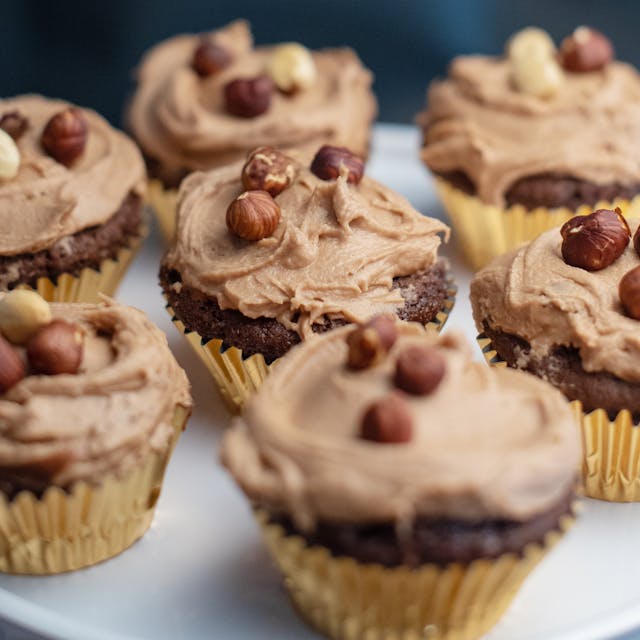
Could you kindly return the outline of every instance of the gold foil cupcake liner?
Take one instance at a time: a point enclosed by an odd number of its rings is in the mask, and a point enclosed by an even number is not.
[[[56,574],[92,565],[114,556],[127,548],[143,535],[151,523],[168,461],[179,435],[183,429],[189,414],[187,409],[177,405],[172,420],[174,435],[165,453],[151,455],[145,463],[121,478],[107,477],[100,485],[94,486],[82,481],[74,483],[67,492],[56,486],[48,488],[41,497],[27,491],[21,492],[10,502],[4,494],[0,494],[0,571],[15,574]]]
[[[229,410],[233,413],[239,413],[246,401],[260,386],[268,374],[271,367],[277,366],[278,359],[268,365],[261,353],[245,358],[241,350],[235,347],[223,348],[223,340],[213,339],[205,342],[197,332],[188,330],[175,314],[171,306],[167,303],[166,308],[174,324],[180,333],[184,334],[190,344],[211,373]],[[424,327],[429,331],[441,332],[454,305],[457,289],[450,274],[447,278],[447,295],[443,307],[432,321]]]
[[[267,545],[284,577],[285,584],[295,607],[310,624],[331,638],[343,640],[357,640],[363,638],[394,640],[417,640],[421,639],[460,640],[478,638],[495,624],[507,608],[525,578],[575,521],[572,515],[561,518],[559,529],[550,531],[545,537],[543,544],[528,544],[520,554],[505,554],[495,559],[480,559],[466,565],[456,563],[443,566],[428,563],[414,570],[406,567],[388,568],[374,564],[364,564],[350,558],[332,556],[326,548],[308,546],[302,537],[285,533],[281,526],[271,523],[266,512],[258,511],[257,516]]]
[[[514,205],[506,209],[493,205],[487,205],[478,198],[453,187],[445,179],[435,177],[435,186],[452,223],[455,238],[468,264],[475,270],[484,266],[495,257],[516,248],[534,239],[544,231],[561,225],[573,216],[580,214],[588,214],[596,209],[620,207],[626,218],[640,218],[640,195],[630,200],[617,199],[613,202],[600,202],[595,206],[584,205],[575,210],[564,208],[549,209],[541,207],[530,210],[521,205]]]
[[[156,179],[149,180],[147,195],[147,201],[154,210],[159,226],[161,234],[166,244],[171,244],[175,236],[176,220],[176,209],[178,189],[166,189],[161,181]]]

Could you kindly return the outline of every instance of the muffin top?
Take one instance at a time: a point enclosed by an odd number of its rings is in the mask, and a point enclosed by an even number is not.
[[[8,146],[17,146],[17,175],[0,177],[0,256],[36,252],[49,247],[65,237],[92,226],[103,224],[116,213],[129,193],[144,195],[146,171],[140,152],[133,142],[93,111],[72,106],[68,103],[35,95],[28,95],[0,100],[0,127],[9,132],[2,131],[2,158],[6,157]]]
[[[354,330],[346,327],[302,343],[286,355],[227,433],[222,446],[222,460],[250,499],[265,509],[288,514],[302,531],[312,529],[318,521],[366,523],[408,520],[421,516],[473,522],[498,519],[524,521],[552,507],[572,489],[581,446],[568,405],[560,393],[533,376],[472,361],[471,348],[457,332],[441,336],[425,331],[418,325],[397,323],[397,338],[382,361],[360,370],[346,365],[353,357],[354,341],[347,342]],[[419,361],[439,362],[440,378],[432,377],[439,367],[409,367],[400,372],[400,362],[412,349],[419,349]],[[386,423],[373,430],[366,417],[374,403],[386,403]],[[432,383],[426,393],[407,392],[413,384],[426,382]],[[385,406],[377,414],[384,424]]]
[[[213,168],[239,160],[252,148],[262,145],[316,149],[323,141],[345,145],[364,155],[367,151],[370,126],[376,112],[376,102],[370,90],[373,75],[364,68],[354,51],[347,48],[318,51],[310,55],[311,74],[308,85],[289,92],[278,91],[265,75],[276,46],[254,47],[248,23],[237,20],[224,28],[207,34],[178,36],[162,42],[147,53],[137,70],[138,85],[131,102],[128,117],[130,128],[146,155],[160,163],[164,174],[174,181],[186,170]],[[229,112],[225,99],[225,86],[231,81],[259,77],[267,82],[260,85],[269,97],[268,109],[255,115],[235,115]],[[202,42],[213,43],[226,52],[227,59],[222,62],[223,67],[206,76],[201,75],[193,68],[195,51]],[[257,103],[262,99],[248,90],[246,94]]]
[[[448,227],[438,220],[423,216],[402,197],[366,176],[362,178],[363,162],[346,149],[323,147],[311,166],[327,179],[320,178],[303,162],[274,150],[263,150],[257,156],[278,157],[280,176],[286,176],[287,186],[273,198],[263,191],[252,190],[244,192],[240,176],[247,174],[247,169],[238,164],[208,172],[195,172],[183,181],[179,193],[176,241],[164,259],[164,266],[179,271],[182,283],[216,299],[221,309],[236,309],[249,318],[270,317],[304,337],[312,333],[311,325],[325,317],[359,321],[381,312],[393,312],[406,303],[400,291],[393,287],[393,278],[413,274],[434,264],[441,240],[438,233],[448,236]],[[231,204],[262,230],[262,222],[273,222],[270,235],[258,240],[245,240],[229,227],[229,215],[224,216]],[[321,171],[333,168],[338,176],[332,179]],[[358,178],[346,166],[353,164]]]

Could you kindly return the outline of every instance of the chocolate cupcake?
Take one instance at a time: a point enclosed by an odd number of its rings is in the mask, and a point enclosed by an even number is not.
[[[373,77],[350,48],[330,49],[312,52],[295,43],[271,46],[254,47],[248,23],[237,21],[221,29],[203,34],[178,36],[158,44],[144,56],[137,73],[138,83],[129,108],[128,119],[130,129],[145,154],[151,174],[150,199],[158,215],[163,235],[171,240],[175,227],[175,199],[180,180],[191,171],[209,169],[233,163],[244,158],[250,150],[260,145],[305,149],[311,154],[323,143],[347,146],[363,156],[368,152],[370,127],[376,113],[376,101],[370,89]]]
[[[467,260],[475,268],[579,214],[589,213],[595,208],[621,208],[627,217],[639,215],[640,161],[635,150],[640,142],[640,77],[633,67],[613,60],[613,47],[602,34],[582,26],[564,41],[558,53],[548,34],[538,29],[524,29],[509,41],[505,57],[465,56],[453,60],[447,79],[434,82],[429,89],[426,110],[417,117],[423,132],[422,160],[435,176],[436,185]]]
[[[456,332],[440,336],[416,326],[380,318],[378,357],[361,366],[367,327],[346,327],[292,349],[224,435],[221,458],[255,509],[268,545],[283,574],[293,602],[305,618],[330,637],[425,637],[473,638],[479,637],[498,620],[522,581],[571,521],[571,508],[580,445],[570,409],[561,394],[543,382],[520,372],[486,367],[472,360],[471,349]]]
[[[351,322],[360,322],[380,312],[439,328],[443,324],[452,305],[454,292],[444,259],[438,258],[439,234],[448,235],[448,228],[438,220],[422,216],[402,197],[364,175],[364,162],[345,148],[323,146],[310,165],[270,148],[257,149],[245,164],[190,175],[181,185],[178,207],[177,239],[161,263],[160,282],[175,322],[207,364],[229,405],[236,410],[262,381],[270,365],[302,339]]]
[[[133,143],[94,112],[61,101],[30,95],[0,100],[0,215],[3,231],[0,241],[0,290],[22,287],[35,289],[48,300],[89,302],[98,300],[98,293],[113,295],[145,233],[142,213],[146,184],[145,167],[141,155]]]

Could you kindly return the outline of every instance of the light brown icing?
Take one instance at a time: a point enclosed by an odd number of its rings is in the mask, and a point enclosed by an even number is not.
[[[462,171],[470,178],[480,199],[488,204],[503,205],[505,193],[520,178],[541,174],[570,176],[597,184],[635,184],[640,182],[640,158],[636,151],[640,143],[640,77],[631,66],[615,61],[601,71],[588,73],[566,73],[564,81],[555,97],[541,98],[518,91],[512,83],[509,63],[505,59],[479,56],[457,57],[451,64],[448,80],[434,82],[428,92],[428,108],[418,117],[424,133],[423,162],[436,173]]]
[[[489,367],[472,359],[472,350],[460,334],[428,335],[417,325],[402,325],[400,337],[383,364],[357,373],[345,367],[347,327],[313,339],[294,348],[280,363],[247,406],[242,419],[237,419],[223,441],[222,460],[250,499],[272,510],[287,512],[301,529],[310,529],[320,520],[370,523],[407,520],[420,516],[475,521],[498,519],[524,521],[550,508],[567,493],[574,479],[580,454],[579,433],[563,395],[535,377],[516,371]],[[406,397],[414,425],[413,439],[405,444],[377,444],[358,438],[362,416],[367,406],[390,391],[395,359],[399,350],[414,344],[435,345],[446,360],[446,375],[433,395]]]
[[[392,287],[394,277],[413,274],[436,263],[440,231],[448,237],[448,228],[438,220],[422,216],[405,199],[367,177],[357,186],[347,183],[345,175],[334,181],[320,180],[303,165],[296,162],[297,175],[291,186],[275,198],[282,211],[280,223],[272,236],[257,242],[241,240],[228,231],[225,220],[227,207],[243,190],[240,180],[241,164],[217,170],[191,174],[181,185],[178,206],[177,239],[165,258],[165,265],[180,271],[182,282],[216,299],[222,309],[236,309],[249,318],[270,317],[303,336],[311,334],[311,325],[324,315],[360,321],[380,312],[393,312],[405,304],[399,290]]]
[[[169,350],[165,335],[140,311],[108,301],[99,305],[51,304],[53,315],[79,324],[85,334],[83,361],[78,375],[29,375],[0,397],[0,469],[6,473],[13,469],[23,476],[33,472],[36,478],[43,478],[37,470],[50,461],[62,461],[62,465],[50,479],[52,485],[66,486],[79,479],[98,484],[106,474],[122,475],[139,464],[151,453],[165,451],[173,434],[172,419],[174,408],[178,405],[190,410],[191,402],[188,379]]]
[[[229,115],[224,108],[223,86],[236,78],[252,77],[265,72],[267,59],[274,47],[254,47],[247,22],[236,21],[224,28],[205,35],[229,50],[233,57],[232,63],[222,71],[206,78],[199,77],[191,67],[191,58],[202,36],[196,35],[181,35],[162,42],[147,53],[137,72],[138,86],[131,102],[128,117],[130,129],[146,154],[159,161],[165,169],[177,171],[214,168],[245,158],[249,150],[261,145],[315,149],[323,143],[342,144],[363,155],[367,153],[370,126],[376,112],[376,102],[370,90],[373,75],[364,68],[354,52],[346,48],[312,52],[318,76],[313,86],[288,97],[274,91],[270,108],[266,113],[255,118],[244,119]]]
[[[624,380],[640,382],[640,323],[624,314],[618,295],[618,285],[623,275],[640,264],[640,260],[631,242],[618,260],[603,270],[591,272],[565,264],[561,252],[562,240],[559,227],[546,232],[519,250],[500,257],[476,274],[471,284],[471,300],[476,324],[480,331],[484,320],[493,328],[522,337],[531,344],[532,356],[543,357],[556,345],[571,346],[579,349],[583,368],[588,372],[607,371]],[[629,220],[629,225],[633,233],[640,223]]]
[[[130,191],[144,195],[146,171],[139,149],[125,135],[111,127],[103,118],[93,111],[81,109],[88,122],[89,130],[86,146],[81,156],[68,168],[47,155],[40,143],[42,132],[49,119],[70,104],[34,95],[28,95],[0,100],[0,115],[16,110],[29,120],[29,127],[17,142],[21,157],[19,173],[15,178],[0,181],[0,255],[12,255],[35,252],[50,247],[63,238],[89,227],[102,224],[115,214]]]

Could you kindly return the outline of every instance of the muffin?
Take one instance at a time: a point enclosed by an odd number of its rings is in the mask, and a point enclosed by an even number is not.
[[[47,303],[33,291],[15,290],[0,297],[0,421],[3,426],[0,442],[0,571],[19,574],[55,574],[91,565],[118,554],[142,536],[151,522],[170,454],[191,410],[189,383],[167,347],[166,337],[139,311],[105,299],[101,304]]]
[[[236,411],[267,374],[269,367],[300,340],[351,322],[360,322],[380,312],[396,314],[399,318],[441,327],[453,303],[454,290],[445,261],[437,257],[442,234],[448,238],[448,228],[438,220],[422,216],[402,197],[364,175],[364,161],[345,148],[322,146],[311,164],[273,149],[259,148],[244,165],[238,164],[208,172],[196,172],[183,181],[179,194],[177,238],[161,263],[160,281],[169,309],[179,330],[183,331],[208,366],[230,408]]]
[[[638,221],[625,221],[619,211],[600,210],[589,215],[573,218],[561,228],[547,231],[526,246],[496,259],[476,275],[471,284],[471,301],[475,320],[487,358],[531,373],[550,382],[570,400],[581,423],[584,449],[583,478],[588,496],[615,501],[640,500],[640,464],[636,452],[637,424],[640,417],[640,344],[638,333],[640,312],[633,298],[640,292],[634,283],[640,262],[636,249],[629,242],[631,228],[638,246]]]
[[[132,142],[93,111],[35,95],[29,95],[0,100],[0,214],[3,232],[0,241],[0,291],[24,286],[34,289],[48,300],[68,302],[98,302],[98,293],[113,295],[141,242],[145,227],[142,213],[146,182],[145,166],[140,153]]]
[[[363,156],[368,152],[370,128],[378,107],[370,88],[373,77],[350,48],[330,49],[313,52],[296,43],[254,47],[248,22],[237,21],[210,33],[177,36],[158,44],[145,55],[137,71],[137,86],[128,111],[129,128],[146,156],[151,178],[150,200],[158,216],[162,232],[168,240],[173,237],[175,226],[175,200],[180,180],[191,171],[211,169],[243,160],[249,151],[260,145],[305,149],[313,153],[323,143],[347,146]]]
[[[621,208],[627,217],[639,215],[640,159],[635,151],[640,141],[640,79],[634,67],[613,60],[613,50],[607,38],[595,31],[582,26],[564,41],[556,57],[554,44],[544,31],[529,28],[513,36],[504,57],[466,56],[453,59],[447,79],[433,82],[428,91],[426,110],[417,117],[423,133],[422,160],[435,176],[435,184],[468,263],[478,269],[495,256],[515,248],[578,214],[589,213],[595,208]]]
[[[570,409],[561,394],[535,377],[505,369],[492,369],[473,361],[470,347],[457,332],[440,336],[409,323],[390,324],[380,334],[381,354],[365,368],[353,368],[360,359],[365,329],[345,327],[294,348],[280,363],[226,434],[221,449],[222,460],[251,502],[295,606],[310,623],[332,638],[477,638],[497,621],[525,577],[572,521],[572,502],[580,445]]]

